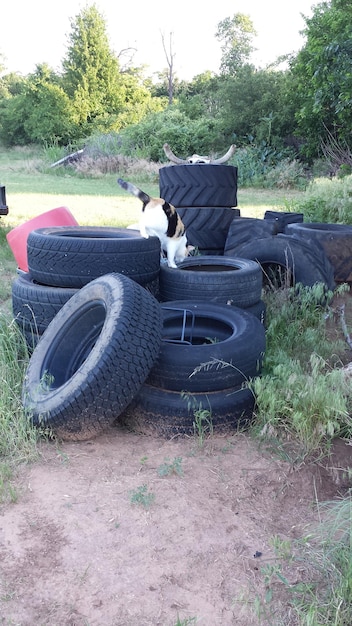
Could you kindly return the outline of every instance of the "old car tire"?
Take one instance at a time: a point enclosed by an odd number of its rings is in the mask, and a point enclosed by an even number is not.
[[[186,227],[187,239],[188,244],[197,247],[201,253],[206,249],[208,254],[222,254],[224,250],[229,228],[232,222],[239,214],[239,210],[235,208],[223,207],[186,207],[182,208],[178,208],[177,211]]]
[[[61,309],[45,331],[33,353],[26,372],[22,395],[24,408],[36,426],[51,429],[59,438],[71,440],[86,440],[96,435],[112,424],[139,391],[159,353],[162,332],[161,311],[159,303],[146,290],[130,279],[118,274],[108,274],[93,281],[78,291]]]
[[[35,281],[30,273],[23,273],[12,282],[12,309],[14,318],[21,329],[41,335],[58,312],[62,307],[78,290],[73,288],[55,287],[40,284]]]
[[[321,246],[333,267],[335,282],[352,282],[352,226],[332,223],[299,223],[286,226],[286,233],[306,241],[308,239],[313,240]]]
[[[28,236],[27,245],[28,264],[30,273],[37,282],[51,286],[79,288],[98,277],[111,272],[116,272],[127,276],[143,286],[152,281],[158,276],[160,267],[160,242],[157,237],[143,238],[136,230],[107,227],[83,227],[67,227],[43,228],[32,231]]]
[[[238,386],[260,373],[265,349],[265,329],[256,317],[245,311],[235,307],[189,301],[173,301],[162,304],[163,322],[163,337],[158,358],[152,368],[146,381],[149,385],[174,391],[201,392],[217,391]]]
[[[199,164],[181,164],[183,165],[167,166],[160,168],[159,173],[159,180],[160,196],[176,207],[237,207],[237,167],[229,165]]]
[[[298,223],[303,222],[304,217],[303,213],[291,212],[284,212],[267,210],[264,215],[264,220],[274,221],[276,228],[276,233],[285,233],[285,229],[287,225],[294,223]]]
[[[247,388],[242,389],[238,388],[205,393],[192,393],[189,398],[183,396],[178,392],[161,389],[145,384],[136,397],[123,413],[119,421],[126,427],[133,431],[147,435],[158,435],[166,438],[170,438],[179,435],[191,435],[196,433],[195,416],[194,411],[209,411],[209,418],[215,433],[227,433],[247,426],[251,421],[255,404],[255,399],[251,390]],[[202,425],[206,426],[206,422]]]
[[[305,286],[312,286],[317,283],[324,283],[329,290],[333,290],[335,286],[333,269],[323,250],[311,240],[303,241],[288,235],[280,234],[274,236],[256,240],[254,246],[252,241],[246,243],[236,249],[236,255],[259,262],[263,272],[263,281],[275,286],[274,281],[278,275],[278,287],[282,286],[280,271],[284,274],[283,281],[286,285],[288,272],[288,282],[295,284],[300,283]]]
[[[261,219],[235,217],[232,221],[229,227],[227,237],[225,242],[224,251],[224,256],[236,256],[238,247],[248,242],[277,234],[277,230],[275,222],[272,220],[265,221]]]
[[[160,267],[160,297],[161,301],[182,300],[205,301],[222,304],[231,304],[243,308],[248,307],[256,303],[261,299],[262,283],[262,273],[256,262],[243,258],[239,258],[239,254],[237,258],[210,256],[197,256],[186,259],[179,264],[176,270],[165,266]]]

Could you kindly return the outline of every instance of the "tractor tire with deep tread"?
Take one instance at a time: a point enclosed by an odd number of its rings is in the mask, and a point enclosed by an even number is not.
[[[125,275],[144,286],[158,277],[160,266],[160,242],[157,237],[143,238],[136,230],[108,227],[67,227],[43,228],[32,231],[28,237],[27,244],[28,266],[33,279],[40,283],[58,287],[80,288],[96,278],[105,274],[115,272]]]
[[[78,291],[59,311],[42,336],[30,359],[24,380],[22,397],[25,410],[36,426],[52,429],[55,435],[66,440],[84,440],[94,437],[113,423],[136,395],[146,379],[159,353],[162,333],[161,309],[159,303],[142,287],[128,278],[118,274],[107,274],[93,281]]]
[[[221,207],[185,207],[183,208],[178,208],[177,211],[183,222],[186,228],[187,238],[188,244],[196,247],[201,252],[207,249],[207,254],[222,254],[224,250],[229,228],[234,218],[238,217],[240,212],[237,208]]]
[[[160,197],[164,199],[176,207],[237,207],[237,167],[229,165],[197,164],[182,165],[168,166],[160,168],[159,173],[159,179]]]
[[[286,233],[305,241],[308,239],[313,240],[322,247],[333,268],[335,281],[341,283],[348,283],[352,282],[352,225],[347,225],[331,223],[301,223],[297,224],[291,224],[286,226]]]
[[[300,283],[305,286],[312,286],[317,283],[324,283],[328,290],[333,290],[335,286],[333,268],[322,248],[311,240],[304,241],[288,235],[280,234],[274,236],[256,240],[254,246],[252,241],[239,246],[236,255],[258,262],[263,269],[263,282],[272,286],[281,287],[287,284],[295,284]]]
[[[210,256],[197,256],[188,258],[180,263],[176,270],[163,265],[160,269],[160,301],[182,300],[205,301],[210,303],[229,304],[243,308],[256,304],[261,299],[262,285],[262,273],[256,262],[243,258],[237,258]]]
[[[261,219],[235,217],[230,224],[227,237],[225,242],[224,251],[224,256],[236,256],[238,248],[245,243],[266,237],[270,237],[277,234],[277,229],[274,220],[267,220],[265,221]]]

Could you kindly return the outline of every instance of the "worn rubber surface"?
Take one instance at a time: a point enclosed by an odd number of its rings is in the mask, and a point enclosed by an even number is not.
[[[237,169],[235,166],[219,164],[220,165],[206,164],[186,164],[184,165],[166,166],[159,169],[159,179],[160,197],[177,207],[237,207]]]
[[[286,233],[306,241],[308,239],[313,240],[322,247],[334,270],[334,277],[336,282],[352,282],[352,226],[332,223],[304,223],[300,224],[291,224],[286,227]]]
[[[12,309],[14,317],[19,327],[30,333],[43,334],[49,324],[61,308],[78,291],[75,288],[53,287],[37,283],[29,273],[23,273],[14,280],[12,284]]]
[[[223,253],[228,233],[229,228],[234,218],[239,215],[239,210],[234,208],[224,207],[185,207],[176,209],[186,228],[188,244],[193,245],[201,251],[206,250],[216,253]]]
[[[256,303],[261,299],[262,283],[262,272],[257,263],[244,258],[234,257],[208,256],[197,256],[188,258],[180,263],[176,269],[160,266],[160,299],[164,301],[179,300],[208,301],[209,303],[230,304],[241,307],[247,307]]]
[[[160,266],[160,242],[157,237],[143,238],[138,231],[108,227],[72,227],[43,228],[32,231],[28,236],[27,245],[27,251],[29,271],[34,279],[40,283],[53,286],[79,288],[98,277],[111,272],[116,272],[127,276],[143,286],[157,278]]]
[[[248,425],[252,419],[255,399],[250,389],[230,389],[207,393],[193,393],[188,399],[183,397],[180,393],[153,387],[145,384],[137,396],[121,416],[121,423],[133,431],[148,435],[157,435],[168,438],[178,435],[188,435],[197,434],[195,423],[195,411],[202,410],[210,411],[207,419],[211,419],[211,423],[215,433],[228,433]],[[203,422],[203,426],[207,427],[207,422]]]
[[[285,233],[285,229],[287,225],[294,223],[299,223],[303,222],[304,217],[303,213],[291,212],[284,212],[267,210],[264,215],[264,220],[274,220],[276,227],[276,234],[281,233]]]
[[[238,248],[245,243],[254,241],[266,237],[270,237],[277,234],[277,228],[274,220],[265,220],[253,218],[247,218],[235,217],[230,224],[224,247],[224,256],[236,256]]]
[[[333,290],[335,285],[333,268],[322,248],[310,239],[306,241],[288,235],[278,234],[279,235],[256,240],[254,246],[252,242],[248,242],[238,247],[237,254],[242,257],[253,260],[258,262],[262,268],[264,277],[269,277],[278,270],[282,270],[283,273],[288,273],[288,279],[293,284],[300,283],[305,286],[312,286],[317,283],[324,283],[329,290]]]
[[[233,388],[260,374],[265,348],[265,329],[256,317],[236,307],[188,301],[173,301],[162,304],[163,320],[163,337],[158,358],[152,368],[146,381],[149,385],[174,391],[207,392]]]
[[[139,391],[159,353],[162,329],[160,304],[144,288],[128,278],[117,274],[109,274],[93,281],[78,291],[61,309],[45,331],[33,353],[25,377],[22,396],[24,408],[36,426],[50,428],[57,436],[67,440],[85,440],[93,437],[114,422]]]

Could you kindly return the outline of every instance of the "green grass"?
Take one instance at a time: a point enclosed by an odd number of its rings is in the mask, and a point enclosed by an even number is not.
[[[38,433],[31,425],[25,415],[22,407],[21,398],[22,385],[25,369],[28,363],[28,356],[24,341],[15,323],[10,319],[8,315],[0,314],[0,442],[0,502],[8,499],[15,500],[15,491],[12,486],[12,476],[18,464],[37,457],[36,445]]]
[[[254,433],[265,438],[275,437],[281,440],[294,440],[300,444],[302,459],[321,449],[327,449],[333,437],[345,435],[352,438],[352,421],[349,416],[352,396],[352,380],[345,376],[341,368],[346,347],[342,339],[331,339],[327,332],[327,319],[332,313],[326,303],[327,298],[322,285],[318,285],[313,288],[289,288],[267,294],[267,331],[266,335],[267,345],[263,366],[262,376],[253,380],[252,385],[256,398],[256,419],[254,425]]]
[[[275,559],[260,570],[266,585],[265,598],[256,597],[254,604],[261,624],[280,624],[285,622],[278,621],[276,613],[278,603],[282,606],[285,616],[290,606],[291,623],[297,626],[350,626],[352,619],[352,498],[348,496],[341,500],[318,504],[320,519],[319,524],[312,528],[310,534],[291,542],[274,537],[272,542],[275,553]]]

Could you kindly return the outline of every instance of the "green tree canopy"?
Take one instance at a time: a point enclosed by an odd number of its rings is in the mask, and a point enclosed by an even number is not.
[[[63,83],[65,91],[73,101],[81,123],[92,122],[97,116],[119,111],[124,103],[124,91],[122,87],[118,60],[111,50],[106,32],[106,25],[105,21],[98,11],[97,7],[93,4],[85,9],[71,21],[71,32],[69,36],[69,46],[66,58],[63,61]]]
[[[303,32],[306,37],[306,44],[298,54],[292,65],[293,81],[293,89],[292,96],[296,103],[296,115],[299,131],[306,140],[306,153],[310,156],[316,156],[322,141],[326,140],[330,133],[338,140],[352,146],[352,138],[351,134],[352,122],[352,2],[343,0],[332,0],[323,2],[313,7],[313,17],[305,18],[306,26]]]
[[[241,67],[249,61],[250,56],[255,49],[252,44],[253,38],[256,34],[252,21],[249,16],[241,13],[236,13],[232,18],[228,17],[219,22],[216,34],[216,38],[222,42],[222,56],[220,68],[221,72],[225,74],[235,75]]]

